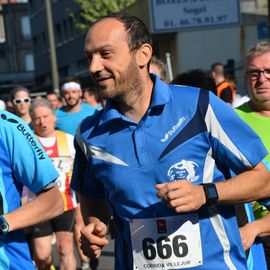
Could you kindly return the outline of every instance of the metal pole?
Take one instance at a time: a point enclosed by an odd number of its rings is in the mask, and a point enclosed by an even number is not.
[[[56,93],[59,94],[59,78],[57,66],[57,61],[56,54],[55,43],[53,27],[52,13],[51,8],[51,4],[50,0],[45,0],[45,4],[47,19],[48,31],[49,43],[49,47],[51,63],[51,68],[52,78],[53,88]]]
[[[170,82],[171,81],[173,80],[173,75],[171,61],[171,55],[170,53],[166,53],[165,55],[166,59],[167,71],[167,76]]]

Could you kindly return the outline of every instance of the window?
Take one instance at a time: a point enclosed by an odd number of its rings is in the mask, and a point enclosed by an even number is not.
[[[31,38],[31,33],[30,20],[28,16],[23,16],[21,19],[22,31],[23,39],[26,40],[30,40]]]
[[[26,54],[25,57],[25,67],[26,71],[33,71],[34,69],[34,58],[32,53],[28,53],[30,54]]]

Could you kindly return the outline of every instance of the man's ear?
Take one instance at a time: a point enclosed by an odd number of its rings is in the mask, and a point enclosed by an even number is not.
[[[140,67],[146,66],[149,62],[151,58],[152,54],[152,48],[150,44],[144,43],[137,51],[136,57],[137,59],[137,63],[139,66]]]

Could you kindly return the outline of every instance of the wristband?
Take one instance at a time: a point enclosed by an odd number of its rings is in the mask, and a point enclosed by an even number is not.
[[[9,224],[6,219],[2,216],[0,216],[0,235],[6,235],[9,231]]]
[[[207,183],[203,184],[199,184],[202,185],[204,190],[206,201],[207,202],[203,205],[207,207],[214,205],[217,202],[219,198],[216,187],[214,183]]]

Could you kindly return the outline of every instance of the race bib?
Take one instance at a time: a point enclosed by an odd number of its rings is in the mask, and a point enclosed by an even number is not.
[[[51,159],[55,167],[59,174],[59,176],[56,182],[60,192],[65,192],[67,185],[67,183],[69,187],[69,183],[71,178],[72,167],[73,165],[73,161],[71,158],[67,157],[55,157]],[[68,179],[68,183],[67,182]]]
[[[153,270],[176,269],[188,268],[202,265],[202,255],[201,240],[198,216],[195,214],[189,214],[187,215],[182,215],[162,218],[140,219],[135,219],[130,221],[130,226],[132,246],[134,266],[133,267],[134,270]]]

